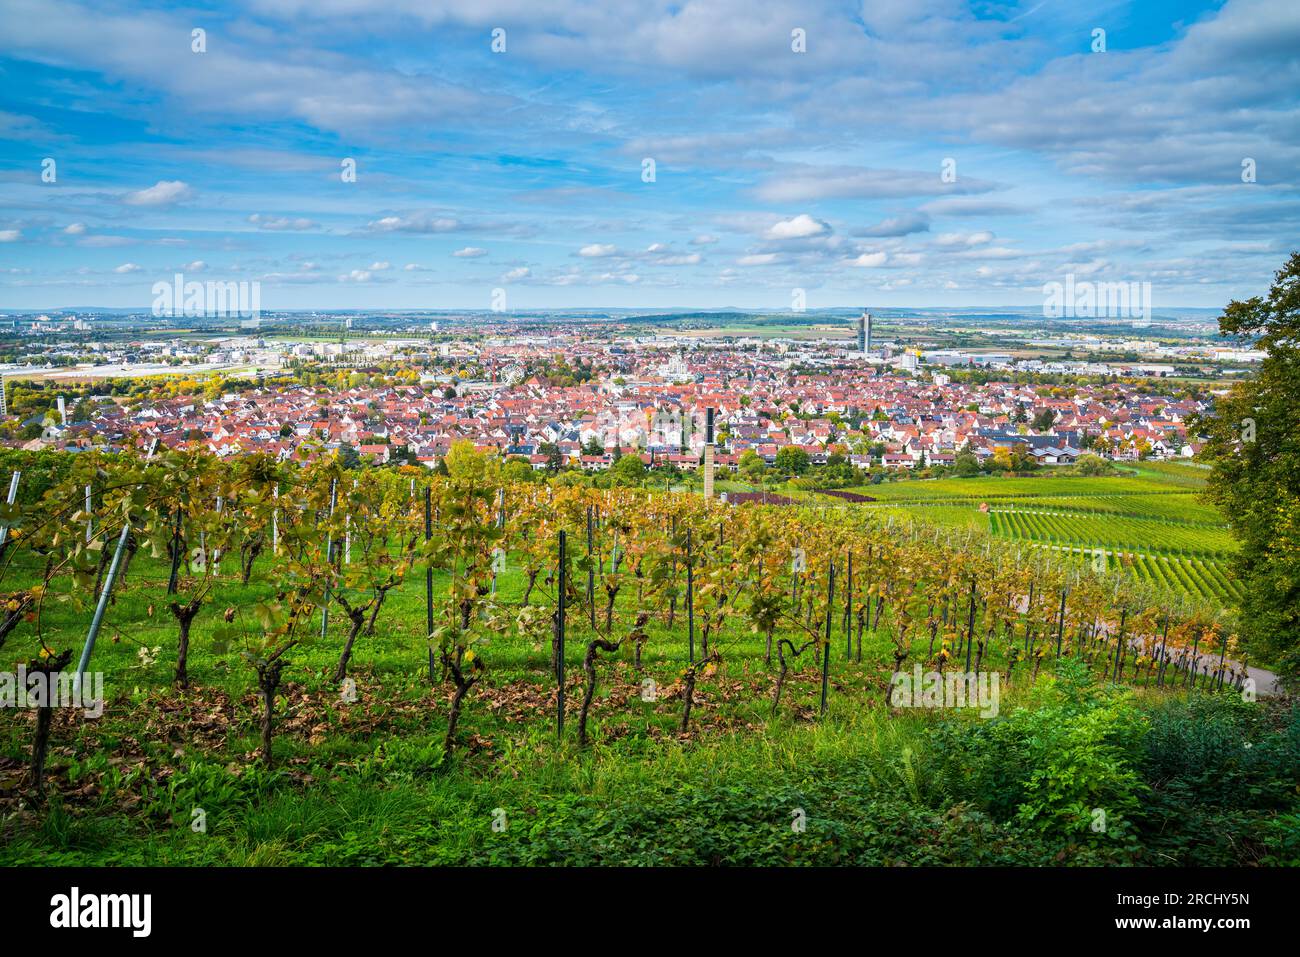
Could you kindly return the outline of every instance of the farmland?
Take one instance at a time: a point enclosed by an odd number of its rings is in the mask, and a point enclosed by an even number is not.
[[[17,544],[6,552],[4,657],[12,666],[68,668],[100,602],[106,610],[90,670],[103,676],[103,715],[43,708],[0,715],[0,860],[44,864],[962,864],[1285,863],[1294,802],[1294,711],[1247,695],[1235,640],[1212,616],[1171,612],[1044,551],[1013,561],[1015,541],[980,549],[888,523],[873,508],[725,507],[692,496],[501,483],[488,459],[459,454],[446,480],[414,469],[349,473],[330,460],[302,469],[251,459],[224,464],[191,452],[117,461],[83,453],[43,493],[4,513]],[[896,696],[897,677],[909,668],[962,669],[999,676],[1001,699],[939,711]],[[1254,746],[1223,792],[1199,794],[1189,779],[1240,757],[1212,744],[1184,772],[1186,734]],[[1230,836],[1212,847],[1195,837],[1210,825]],[[1061,791],[1038,792],[1040,775],[1060,778]],[[1080,807],[1107,809],[1104,832]]]
[[[1200,494],[1205,484],[1203,468],[1183,463],[1143,463],[1127,468],[1125,475],[1096,477],[1048,474],[1041,477],[987,477],[887,482],[855,489],[879,500],[861,507],[901,514],[943,527],[972,530],[999,539],[1075,555],[1108,570],[1126,574],[1166,594],[1228,607],[1234,603],[1240,587],[1227,570],[1235,545],[1224,519]]]

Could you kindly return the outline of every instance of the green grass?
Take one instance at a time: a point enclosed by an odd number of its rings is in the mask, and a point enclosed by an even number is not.
[[[990,864],[1121,863],[1151,851],[1112,840],[1082,841],[1037,830],[958,796],[968,787],[966,769],[946,757],[953,742],[973,733],[974,719],[883,708],[892,617],[864,637],[863,665],[847,660],[837,615],[833,635],[829,713],[818,719],[819,665],[808,653],[794,664],[778,714],[771,715],[772,670],[763,663],[764,641],[735,619],[723,635],[724,665],[700,681],[691,732],[679,734],[681,702],[674,692],[686,659],[685,617],[652,622],[643,675],[634,671],[626,650],[601,664],[590,749],[579,751],[573,738],[581,689],[580,662],[590,630],[582,608],[572,609],[568,655],[568,735],[557,743],[548,648],[503,634],[482,650],[488,676],[469,696],[453,760],[441,758],[449,688],[430,685],[425,672],[423,581],[419,575],[392,592],[374,637],[361,637],[351,669],[359,700],[346,703],[328,676],[343,638],[341,618],[331,618],[329,635],[294,650],[277,710],[276,767],[267,772],[258,761],[257,712],[252,671],[234,651],[219,652],[212,639],[228,608],[238,622],[271,588],[262,578],[269,555],[247,587],[227,576],[194,625],[190,692],[171,688],[176,628],[165,608],[165,565],[138,554],[109,613],[91,669],[105,672],[108,707],[97,722],[63,714],[56,719],[50,769],[53,797],[44,809],[25,805],[17,789],[32,731],[28,713],[0,713],[0,863],[130,865],[610,864]],[[50,605],[43,621],[47,641],[58,648],[79,646],[88,616],[85,601]],[[1024,664],[1001,706],[1036,708],[1044,688],[1032,689]],[[524,576],[512,566],[500,582],[499,597],[509,607],[520,600]],[[6,668],[33,655],[31,635],[23,633],[3,648]],[[625,632],[636,609],[635,588],[620,593],[616,634]],[[1255,859],[1264,852],[1247,840],[1232,844],[1230,860]],[[1007,641],[998,639],[989,660],[1004,669]],[[641,700],[646,676],[658,683],[657,700]],[[203,809],[206,831],[193,830],[194,809]],[[139,649],[157,647],[156,661],[141,660]],[[801,812],[808,826],[797,832],[791,822]]]
[[[1208,602],[1223,607],[1234,605],[1241,592],[1228,567],[1237,546],[1221,513],[1201,495],[1206,483],[1206,470],[1194,464],[1175,462],[1144,462],[1122,467],[1121,475],[1088,477],[1050,470],[1031,477],[984,476],[930,480],[897,480],[853,489],[879,500],[859,507],[892,511],[945,528],[970,530],[1090,559],[1095,551],[1102,551],[1108,568],[1124,572],[1168,595]]]
[[[592,633],[583,608],[571,609],[567,655],[567,735],[557,742],[548,645],[499,633],[482,651],[488,673],[469,696],[452,761],[441,757],[450,687],[428,681],[422,574],[392,591],[374,635],[360,637],[351,666],[359,700],[346,703],[329,677],[344,637],[342,616],[331,615],[329,635],[293,649],[277,709],[276,767],[267,772],[258,761],[258,709],[252,670],[234,649],[223,651],[213,641],[228,609],[238,623],[270,592],[267,555],[247,587],[234,579],[234,562],[194,625],[189,692],[171,687],[177,626],[166,608],[166,565],[141,553],[132,563],[106,619],[91,669],[105,672],[108,706],[99,721],[61,713],[55,721],[50,763],[53,796],[45,808],[32,808],[19,791],[33,727],[30,713],[0,709],[0,863],[125,865],[594,864],[1046,864],[1165,863],[1209,854],[1189,835],[1184,798],[1147,824],[1144,845],[1042,832],[1015,819],[1014,791],[981,801],[969,797],[970,768],[950,756],[982,725],[971,717],[884,709],[893,623],[890,610],[864,638],[862,665],[847,659],[838,614],[833,629],[829,713],[819,719],[820,665],[809,652],[794,663],[778,714],[770,713],[774,669],[764,664],[764,640],[734,616],[723,633],[724,663],[718,672],[701,678],[690,733],[678,733],[682,702],[676,693],[687,656],[684,608],[672,624],[652,619],[642,673],[633,670],[628,649],[601,660],[589,749],[579,750],[574,735],[582,689],[581,659]],[[1062,511],[1075,501],[1103,507],[1077,516],[1135,534],[1167,527],[1185,535],[1199,531],[1194,519],[1154,518],[1165,498],[1190,496],[1155,473],[1098,480],[977,479],[976,496],[940,495],[883,506],[956,527],[987,528],[992,519],[977,506],[992,491],[1049,488],[1054,494],[997,500],[997,506]],[[1193,557],[1112,554],[1107,560],[1175,588],[1229,597],[1232,585],[1208,551]],[[1241,818],[1196,817],[1228,835],[1202,863],[1255,863],[1272,853],[1255,831],[1283,820],[1269,804]],[[78,601],[48,604],[41,625],[54,648],[80,648],[89,614],[85,595]],[[1026,663],[1003,695],[1004,711],[1041,708],[1047,682],[1031,687]],[[507,612],[521,600],[525,579],[513,561],[499,583],[498,597]],[[21,630],[2,649],[5,669],[35,656],[33,635]],[[619,593],[615,635],[627,633],[639,603],[631,583]],[[1027,623],[994,641],[987,664],[1003,670]],[[1153,689],[1133,691],[1142,708],[1158,706]],[[656,700],[641,700],[646,677],[657,683]],[[206,832],[191,829],[196,807],[206,814]],[[914,490],[941,482],[869,487]],[[802,810],[808,827],[793,831],[792,817]],[[34,575],[35,564],[18,554],[18,568]],[[923,637],[913,644],[915,659],[927,657]],[[1235,740],[1266,741],[1267,728]],[[448,580],[437,574],[434,595],[443,596]],[[540,582],[532,601],[550,601]]]
[[[849,489],[878,500],[849,506],[890,511],[945,529],[984,534],[1090,558],[1094,550],[1105,551],[1108,568],[1128,574],[1170,597],[1186,598],[1224,608],[1235,605],[1241,589],[1231,574],[1230,562],[1237,546],[1220,511],[1203,496],[1208,471],[1198,464],[1181,462],[1140,462],[1119,466],[1119,475],[1091,477],[1049,468],[1033,476],[980,476],[969,478],[911,479],[904,477]],[[767,490],[814,506],[845,507],[843,499],[778,483]],[[714,483],[717,493],[759,491],[759,487],[728,476]]]

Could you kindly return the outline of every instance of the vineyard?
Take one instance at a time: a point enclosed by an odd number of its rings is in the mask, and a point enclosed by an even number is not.
[[[1053,510],[991,513],[1017,540],[1000,545],[955,530],[945,535],[864,503],[846,507],[726,505],[696,496],[505,483],[493,458],[459,453],[444,478],[419,468],[349,472],[331,458],[305,465],[165,451],[117,456],[91,452],[17,469],[1,519],[0,582],[6,601],[0,636],[6,667],[103,680],[103,715],[45,705],[0,716],[1,856],[23,861],[144,863],[617,862],[873,862],[1108,863],[1141,860],[1154,827],[1169,841],[1183,833],[1132,770],[1091,773],[1067,763],[1136,746],[1151,727],[1173,735],[1188,712],[1261,742],[1254,774],[1271,775],[1287,731],[1264,719],[1228,617],[1167,596],[1185,581],[1228,597],[1232,588],[1200,557],[1141,567],[1161,589],[1023,542],[1073,532]],[[898,677],[911,672],[998,677],[1003,718],[899,702]],[[1282,852],[1269,831],[1295,781],[1246,777],[1256,802],[1237,855],[1272,861]],[[817,819],[791,843],[790,817],[806,811]],[[1189,527],[1184,548],[1213,550]],[[1150,520],[1130,518],[1124,534],[1139,535]],[[1094,808],[1105,807],[1111,824],[1097,832]]]
[[[984,532],[996,538],[1028,544],[1088,560],[1100,571],[1123,575],[1174,600],[1200,601],[1217,608],[1230,608],[1240,596],[1240,585],[1232,577],[1228,566],[1237,547],[1220,513],[1198,495],[1205,483],[1203,468],[1180,463],[1144,463],[1136,477],[1080,477],[963,479],[896,483],[869,487],[881,500],[875,508],[899,512],[942,527]]]

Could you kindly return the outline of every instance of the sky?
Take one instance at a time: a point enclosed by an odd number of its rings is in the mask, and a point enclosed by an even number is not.
[[[1263,292],[1300,238],[1300,4],[1293,0],[965,3],[958,0],[855,2],[732,0],[557,2],[553,0],[240,0],[179,5],[109,0],[0,0],[0,311],[78,306],[150,309],[155,282],[184,279],[260,282],[261,309],[753,308],[1034,306],[1048,282],[1150,282],[1153,307],[1210,307]]]

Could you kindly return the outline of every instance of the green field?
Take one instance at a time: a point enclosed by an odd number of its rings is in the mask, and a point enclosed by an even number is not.
[[[1190,836],[1220,817],[1214,805],[1150,798],[1111,817],[1118,840],[1090,840],[1016,816],[1015,794],[1024,767],[1049,767],[1083,726],[1069,693],[1027,684],[1004,688],[1002,740],[1018,742],[995,747],[977,721],[880,708],[891,623],[866,633],[861,664],[846,656],[843,634],[834,630],[830,714],[817,721],[819,667],[810,654],[793,662],[780,712],[770,712],[773,669],[763,663],[763,640],[740,625],[727,629],[725,665],[700,686],[692,731],[679,732],[685,628],[652,621],[642,671],[623,654],[602,665],[593,714],[594,748],[584,752],[554,739],[555,686],[544,647],[504,635],[485,649],[491,672],[469,700],[453,767],[441,755],[449,688],[429,682],[423,659],[423,581],[414,578],[392,592],[373,637],[362,637],[351,668],[357,700],[346,702],[330,676],[345,621],[332,614],[329,636],[294,651],[280,706],[274,770],[258,762],[258,700],[250,669],[214,640],[225,610],[246,608],[269,595],[260,573],[246,586],[228,573],[195,625],[188,692],[170,686],[177,627],[165,610],[165,563],[140,555],[122,584],[91,667],[108,675],[109,707],[97,722],[66,714],[56,719],[49,771],[54,792],[47,806],[33,809],[17,798],[32,728],[25,716],[0,715],[0,863],[38,865],[714,864],[1025,865],[1168,863],[1288,863],[1287,817],[1273,791],[1292,787],[1273,726],[1229,698],[1166,699],[1144,688],[1136,705],[1099,688],[1096,708],[1115,709],[1147,727],[1143,773],[1155,774],[1165,753],[1179,754],[1187,726],[1226,740],[1254,740],[1259,759],[1240,780],[1266,795],[1236,798],[1225,839],[1212,846]],[[84,608],[52,605],[44,622],[46,639],[57,647],[77,646],[85,625]],[[580,660],[590,629],[577,607],[569,647],[569,721],[582,687]],[[522,599],[523,577],[513,569],[502,576],[498,597],[506,608]],[[1117,800],[1098,770],[1079,790]],[[631,589],[618,601],[623,629],[635,606]],[[659,683],[656,701],[642,697],[646,679]],[[792,832],[790,820],[803,813],[807,832]]]
[[[1195,464],[1171,463],[1140,463],[1115,476],[1085,477],[1050,472],[1034,477],[982,476],[968,479],[900,480],[852,489],[879,500],[858,507],[895,511],[928,523],[976,532],[1074,555],[1129,574],[1165,593],[1231,606],[1241,592],[1228,567],[1236,546],[1222,514],[1203,497],[1206,471]]]

